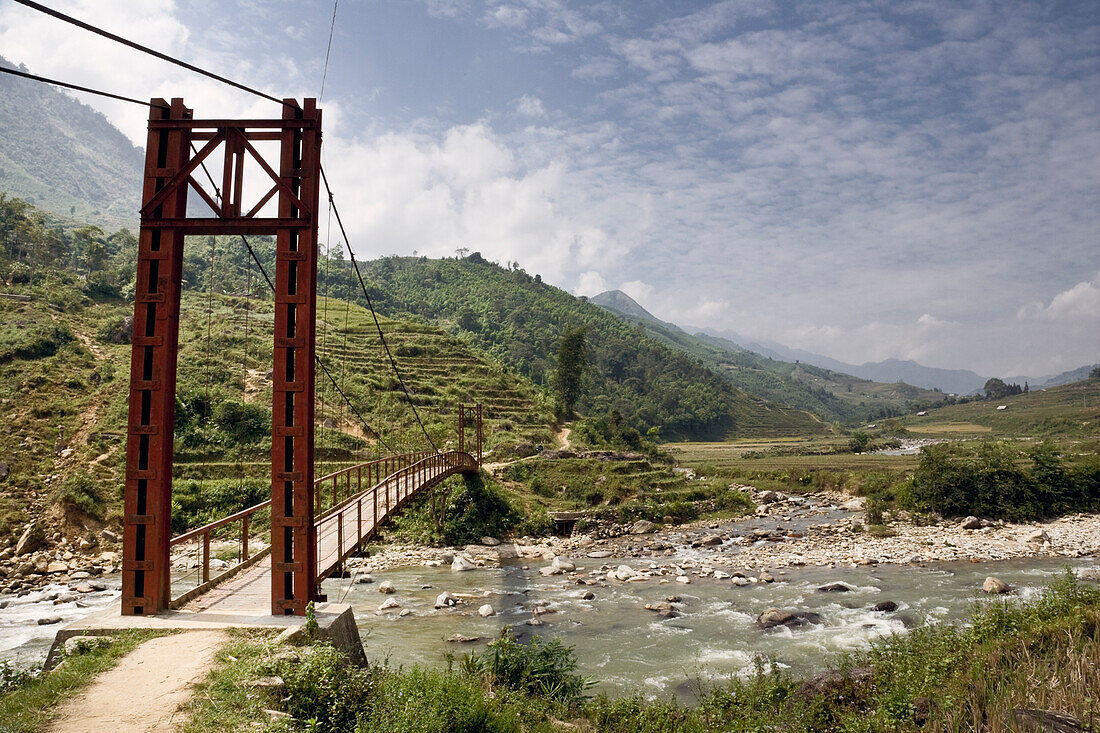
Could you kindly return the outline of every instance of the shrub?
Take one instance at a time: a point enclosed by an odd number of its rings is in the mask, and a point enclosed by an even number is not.
[[[971,515],[1017,521],[1026,521],[1100,507],[1100,465],[1089,460],[1072,469],[1066,466],[1056,448],[1046,442],[1024,454],[1014,446],[1004,443],[984,443],[975,448],[963,445],[944,444],[922,448],[917,470],[903,497],[903,503],[919,511],[934,511],[948,517]],[[1031,458],[1031,466],[1027,465],[1023,458]]]
[[[66,506],[74,508],[90,516],[102,518],[106,509],[105,500],[98,482],[92,477],[85,473],[74,473],[66,477],[54,496],[54,500]]]
[[[54,355],[60,347],[74,339],[73,335],[67,326],[60,324],[50,324],[38,326],[13,333],[6,334],[0,346],[0,365],[15,359],[35,359]]]
[[[848,446],[850,451],[854,453],[862,453],[867,451],[871,443],[871,437],[868,433],[861,431],[857,431],[850,437]]]
[[[298,663],[281,665],[279,671],[285,683],[288,695],[287,708],[290,714],[300,721],[314,721],[315,730],[338,731],[355,731],[360,713],[369,707],[371,695],[376,682],[375,674],[351,665],[342,653],[326,643],[318,643]]]
[[[467,674],[483,678],[490,684],[566,702],[573,702],[580,698],[589,681],[575,672],[577,664],[572,647],[567,647],[557,638],[547,641],[536,635],[529,644],[523,644],[515,637],[510,628],[503,627],[499,638],[490,643],[487,652],[464,657],[463,666]]]
[[[270,429],[271,415],[267,408],[259,404],[253,403],[246,403],[234,400],[224,400],[214,409],[212,417],[215,425],[237,442],[254,443],[269,435]]]

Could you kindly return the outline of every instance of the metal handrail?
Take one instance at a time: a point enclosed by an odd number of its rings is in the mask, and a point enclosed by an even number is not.
[[[375,532],[381,520],[398,508],[409,498],[463,468],[475,468],[479,462],[470,453],[455,451],[437,452],[421,451],[381,458],[343,468],[314,480],[315,523],[318,528],[333,517],[337,519],[338,541],[336,567],[365,539]],[[176,607],[258,560],[269,552],[270,547],[250,557],[249,542],[250,520],[253,514],[272,505],[270,499],[186,532],[170,540],[171,547],[202,538],[201,583],[171,602]],[[210,577],[211,539],[213,530],[237,521],[241,521],[241,561],[215,577]],[[353,505],[357,507],[358,538],[345,553],[343,535],[344,511]],[[372,500],[372,526],[366,535],[362,535],[363,502],[369,495]],[[333,505],[327,510],[315,511],[324,503],[323,492],[329,482],[333,487]],[[404,477],[421,473],[424,480],[410,491]],[[379,489],[385,488],[384,514],[378,515]],[[339,500],[340,477],[344,477],[344,498]],[[323,573],[318,567],[318,579],[325,577],[333,568],[326,568]],[[362,483],[364,470],[370,483],[364,490]],[[352,491],[351,473],[355,473],[356,489]],[[320,533],[318,531],[316,541],[319,555]],[[437,473],[430,473],[433,468],[443,469]]]

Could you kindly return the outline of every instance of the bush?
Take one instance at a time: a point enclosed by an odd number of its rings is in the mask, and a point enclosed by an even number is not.
[[[288,712],[299,721],[314,721],[315,730],[336,731],[354,731],[362,710],[368,709],[377,675],[351,665],[342,653],[326,643],[318,643],[298,663],[280,665],[279,673],[286,684]]]
[[[15,359],[34,359],[52,356],[62,346],[72,341],[74,336],[67,326],[60,324],[48,324],[5,334],[3,340],[0,344],[0,365]]]
[[[854,453],[862,453],[867,451],[871,443],[871,437],[868,433],[861,431],[857,431],[850,437],[848,446],[850,451]]]
[[[257,403],[246,403],[234,400],[224,400],[214,409],[212,417],[216,426],[232,438],[234,442],[253,443],[257,442],[268,435],[270,431],[271,414],[267,408]]]
[[[66,477],[54,496],[54,500],[63,505],[74,508],[87,515],[101,519],[105,515],[106,503],[100,485],[94,478],[85,473],[74,473]]]
[[[536,635],[529,644],[522,644],[508,627],[503,627],[499,638],[490,643],[487,652],[464,657],[463,667],[467,674],[480,677],[489,684],[565,702],[574,702],[580,698],[589,681],[575,672],[577,664],[572,647],[567,647],[557,638],[547,641]]]
[[[932,511],[947,517],[976,516],[1014,521],[1027,521],[1100,508],[1100,465],[1094,460],[1085,462],[1072,469],[1066,466],[1057,449],[1049,443],[1039,445],[1026,454],[1008,443],[982,443],[976,447],[946,444],[924,447],[921,452],[918,467],[907,489],[901,496],[903,505],[918,511]],[[1025,458],[1031,458],[1031,466],[1026,464]]]

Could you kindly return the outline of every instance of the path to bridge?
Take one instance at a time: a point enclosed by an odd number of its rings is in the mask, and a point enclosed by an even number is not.
[[[361,547],[388,517],[398,512],[407,501],[453,474],[476,472],[478,459],[468,453],[451,451],[442,453],[417,453],[395,456],[343,469],[317,480],[315,490],[319,507],[328,507],[316,513],[316,574],[318,583],[341,568],[344,561]],[[173,545],[196,543],[202,550],[200,572],[208,580],[174,599],[172,606],[184,612],[197,614],[205,621],[219,621],[266,616],[271,613],[272,565],[270,553],[266,550],[213,578],[209,576],[211,537],[223,527],[240,522],[242,549],[250,532],[246,522],[270,503],[265,502],[239,513],[188,532],[174,539]]]

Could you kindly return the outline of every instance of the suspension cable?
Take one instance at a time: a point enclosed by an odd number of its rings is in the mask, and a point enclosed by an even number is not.
[[[340,388],[324,363],[318,355],[314,354],[315,361],[335,388],[337,392],[363,425],[366,433],[372,435],[392,454],[398,453],[382,436],[379,432],[372,427],[360,411],[350,400],[345,392]],[[239,235],[272,293],[275,291],[274,283],[251,245],[243,235]]]
[[[216,80],[244,91],[280,104],[287,104],[282,100],[258,90],[196,66],[189,63],[137,43],[80,20],[74,17],[45,6],[32,0],[13,0],[17,3],[46,14],[95,34],[202,75]]]
[[[371,300],[349,240],[338,209],[335,204],[334,198],[323,166],[320,166],[322,179],[339,228],[366,301],[373,318],[379,338],[391,366],[395,374],[422,432],[435,452],[440,452],[438,447],[426,429],[394,358],[387,343]]]
[[[338,0],[334,0],[333,12],[325,58],[324,68],[319,97],[319,101],[323,99],[330,55],[331,52],[338,5]]]
[[[127,97],[104,91],[37,75],[11,68],[0,66],[0,72],[44,83],[75,90],[147,107],[167,108],[167,105],[162,105]]]

